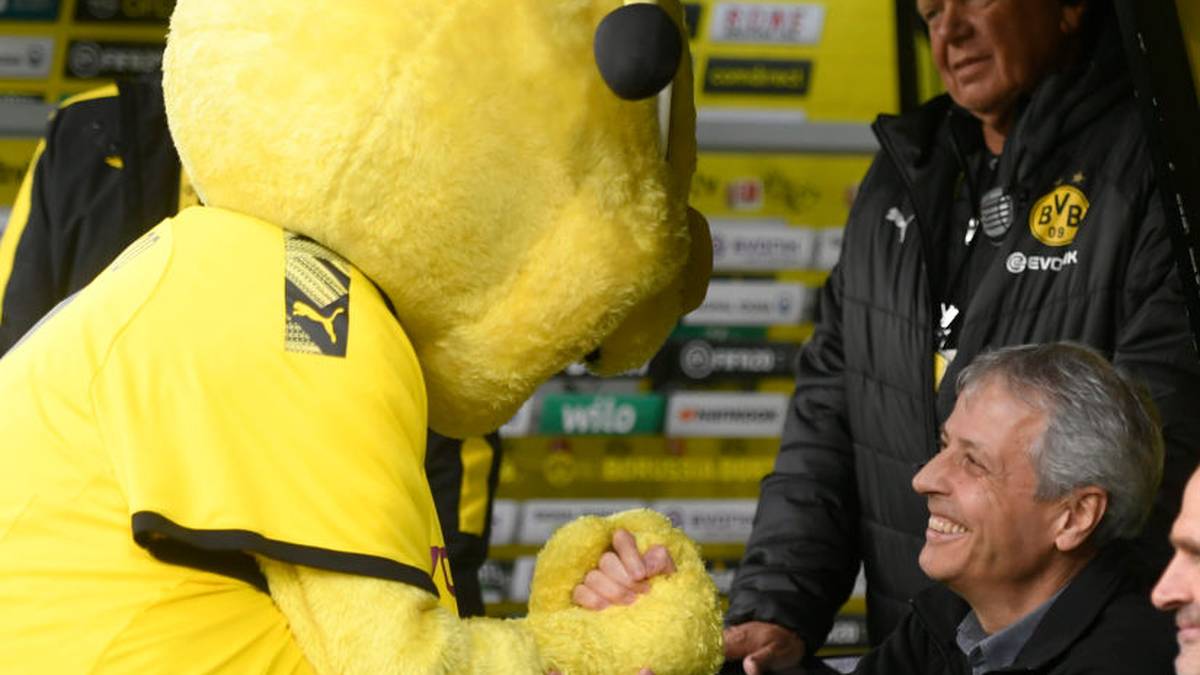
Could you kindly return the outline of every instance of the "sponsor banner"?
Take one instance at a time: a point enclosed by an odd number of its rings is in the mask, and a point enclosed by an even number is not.
[[[788,395],[780,393],[687,392],[673,395],[670,400],[666,432],[668,436],[695,437],[754,438],[777,437],[781,434],[789,399]]]
[[[744,544],[750,536],[757,503],[755,499],[730,500],[681,499],[654,501],[649,507],[668,517],[674,525],[682,529],[689,537],[702,544]]]
[[[620,395],[547,394],[542,400],[539,433],[561,435],[609,435],[654,434],[661,430],[664,403],[663,396],[656,394]]]
[[[521,603],[529,601],[530,589],[533,573],[536,565],[536,556],[523,556],[514,560],[511,575],[508,597],[508,601]]]
[[[57,19],[59,4],[59,0],[0,0],[0,20],[14,19],[19,20],[29,20],[52,21]]]
[[[535,399],[532,397],[524,402],[512,418],[499,429],[499,433],[502,438],[513,438],[531,435],[533,428],[533,412],[536,405]]]
[[[491,546],[501,546],[513,543],[519,522],[519,503],[513,500],[505,499],[497,499],[493,502],[490,535],[489,541]]]
[[[771,471],[778,450],[778,440],[774,438],[671,438],[655,436],[539,436],[505,439],[498,494],[508,499],[569,498],[644,499],[646,495],[702,495],[706,497],[735,499],[756,497],[760,480]]]
[[[175,6],[175,0],[77,0],[75,20],[81,22],[100,22],[154,24],[166,26]]]
[[[831,270],[839,260],[844,232],[844,227],[829,227],[819,230],[817,252],[815,256],[814,267],[821,270]]]
[[[780,223],[741,222],[734,220],[722,220],[714,219],[709,222],[713,245],[713,271],[773,271],[807,269],[812,265],[818,240],[816,231],[810,228],[795,227]]]
[[[637,493],[644,494],[644,485],[648,483],[662,486],[668,484],[689,485],[706,494],[728,493],[730,497],[748,494],[738,486],[750,487],[750,494],[757,493],[757,483],[772,470],[776,455],[769,454],[716,456],[653,456],[637,455],[604,457],[599,462],[600,479],[610,493],[619,486],[634,487]],[[771,438],[770,444],[777,451],[777,441]]]
[[[709,41],[715,43],[739,43],[793,45],[813,45],[820,42],[824,26],[825,6],[818,4],[801,4],[717,3],[714,9],[709,31]]]
[[[704,73],[703,92],[710,94],[751,94],[773,96],[802,97],[808,95],[812,74],[813,65],[811,60],[721,58],[713,57],[708,60]]]
[[[15,79],[44,79],[51,73],[55,40],[51,37],[37,36],[10,36],[0,36],[0,78]]]
[[[711,223],[722,218],[744,220],[749,217],[760,223],[783,223],[821,229],[844,224],[857,187],[872,160],[871,154],[831,154],[700,152],[688,202],[707,217]]]
[[[65,77],[79,79],[112,78],[152,73],[161,69],[164,43],[158,42],[106,41],[73,40],[69,45],[63,72]]]
[[[702,119],[713,110],[793,111],[807,121],[868,123],[881,112],[899,112],[897,31],[894,10],[883,11],[879,0],[837,0],[836,4],[827,1],[749,0],[707,0],[692,3],[703,6],[697,32],[689,44],[695,66],[695,103]]]
[[[557,529],[566,523],[586,515],[606,516],[618,512],[644,506],[644,502],[637,500],[617,500],[605,499],[583,500],[553,499],[537,499],[524,502],[518,538],[518,543],[524,545],[543,545]]]
[[[664,374],[667,378],[700,381],[712,378],[751,378],[793,376],[800,346],[793,343],[759,343],[751,342],[715,343],[704,340],[692,340],[682,343],[669,343],[658,353],[655,372]]]
[[[809,289],[800,283],[723,280],[715,280],[710,283],[702,306],[682,318],[685,324],[702,325],[734,325],[767,326],[785,324],[797,324],[803,321]]]

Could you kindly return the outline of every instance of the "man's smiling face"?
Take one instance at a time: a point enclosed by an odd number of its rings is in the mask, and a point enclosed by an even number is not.
[[[1200,473],[1196,473],[1191,479],[1185,491],[1181,511],[1171,531],[1171,540],[1175,550],[1175,556],[1152,592],[1152,601],[1159,609],[1176,612],[1177,638],[1180,649],[1175,665],[1179,675],[1200,675]]]
[[[927,499],[931,514],[918,563],[927,575],[962,594],[964,588],[1019,589],[1035,578],[1055,549],[1053,520],[1061,510],[1057,502],[1036,499],[1037,480],[1029,450],[1046,428],[1047,414],[1014,397],[1005,383],[993,379],[979,382],[962,393],[942,432],[942,449],[913,479],[913,488]]]

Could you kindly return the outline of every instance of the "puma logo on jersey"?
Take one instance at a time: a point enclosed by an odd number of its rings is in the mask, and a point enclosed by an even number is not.
[[[891,207],[884,219],[889,221],[897,227],[899,231],[899,240],[902,244],[905,238],[907,227],[915,217],[915,214],[907,217],[896,207]]]
[[[339,357],[345,357],[349,340],[350,296],[350,268],[346,262],[316,242],[291,233],[285,233],[285,274],[283,311],[286,318],[285,347],[290,352]]]
[[[334,309],[330,316],[326,317],[322,315],[315,309],[302,301],[296,300],[292,306],[292,315],[298,317],[305,318],[316,322],[322,325],[333,344],[338,344],[338,336],[333,327],[333,323],[337,316],[345,312],[344,307],[338,307]]]

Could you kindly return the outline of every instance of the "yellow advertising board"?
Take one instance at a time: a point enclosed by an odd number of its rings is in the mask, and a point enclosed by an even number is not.
[[[685,3],[696,70],[697,107],[773,109],[793,110],[809,121],[869,121],[881,112],[896,112],[899,102],[895,17],[893,0],[842,0],[827,2],[705,0]]]
[[[869,166],[872,156],[863,154],[796,154],[701,152],[689,202],[708,217],[769,218],[797,225],[822,227],[843,225],[857,187]]]
[[[797,281],[814,288],[821,285],[840,253],[841,232],[858,186],[871,163],[871,155],[851,154],[745,153],[701,152],[689,202],[713,223],[769,223],[784,224],[811,230],[815,249],[809,267],[777,272],[774,277],[781,281]],[[811,332],[811,323],[795,326],[771,326],[769,337],[774,340],[804,342]]]
[[[654,436],[567,437],[536,436],[505,439],[505,451],[500,476],[499,497],[507,499],[557,498],[664,498],[668,497],[753,498],[758,494],[759,481],[772,469],[778,446],[778,439],[732,439],[670,438]]]

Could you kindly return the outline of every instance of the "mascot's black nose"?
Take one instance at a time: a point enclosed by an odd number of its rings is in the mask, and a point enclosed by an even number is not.
[[[602,76],[609,87],[620,97],[627,100],[641,100],[656,95],[672,81],[680,63],[683,45],[679,29],[663,9],[653,4],[639,3],[624,6],[615,10],[603,19],[596,31],[594,41],[594,56]]]

